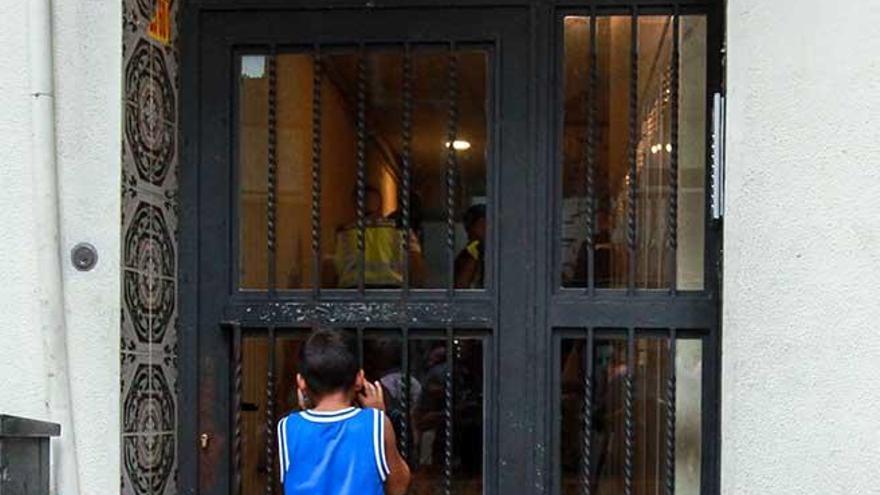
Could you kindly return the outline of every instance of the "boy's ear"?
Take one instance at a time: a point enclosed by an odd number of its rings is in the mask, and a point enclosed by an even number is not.
[[[365,375],[364,370],[360,369],[357,373],[355,382],[354,387],[355,392],[359,393],[364,389]]]
[[[296,380],[297,388],[302,391],[305,392],[307,391],[307,384],[304,378],[301,374],[297,373],[296,376]]]

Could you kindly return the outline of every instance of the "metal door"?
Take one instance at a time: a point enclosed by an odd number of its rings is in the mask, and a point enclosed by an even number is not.
[[[402,451],[417,471],[412,493],[710,493],[717,490],[719,222],[711,215],[711,96],[720,83],[720,19],[716,2],[643,6],[613,1],[582,8],[529,4],[485,7],[352,8],[346,5],[238,6],[207,2],[186,9],[184,57],[184,168],[182,172],[181,401],[180,484],[185,493],[278,493],[274,422],[292,406],[288,397],[297,343],[314,327],[342,328],[356,338],[361,364],[399,383],[397,432]],[[469,252],[479,261],[479,280],[460,284],[459,260]],[[470,231],[475,213],[486,223],[482,237]],[[698,32],[694,44],[684,32]]]

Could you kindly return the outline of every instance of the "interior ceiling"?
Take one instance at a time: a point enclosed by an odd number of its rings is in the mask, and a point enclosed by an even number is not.
[[[446,50],[428,48],[422,49],[414,48],[412,56],[412,87],[413,101],[411,154],[415,188],[428,187],[442,178],[445,172],[447,153],[446,146],[449,122],[449,56]],[[485,194],[488,102],[487,95],[487,70],[488,60],[485,52],[474,50],[458,52],[457,75],[458,99],[458,117],[455,122],[457,139],[469,141],[471,149],[457,152],[461,180],[472,195]],[[403,81],[403,50],[390,48],[370,52],[367,56],[368,77],[367,86],[368,100],[367,123],[368,131],[395,164],[399,164],[402,153]],[[351,52],[324,55],[325,68],[330,78],[342,91],[352,109],[356,109],[357,95],[357,73],[358,53]]]
[[[590,17],[570,16],[565,18],[565,65],[564,70],[566,119],[570,122],[584,122],[585,97],[589,84]],[[600,92],[611,84],[629,84],[631,49],[631,21],[629,16],[609,16],[597,18],[597,58],[599,62],[598,76]],[[671,62],[671,46],[672,18],[668,16],[640,16],[639,21],[639,63],[638,91],[640,102],[644,102],[650,98],[649,92],[657,87],[664,72]],[[612,108],[616,112],[628,112],[628,101],[622,108]],[[610,68],[612,64],[624,70],[612,74]],[[607,99],[609,95],[600,93],[599,99]]]
[[[446,165],[446,148],[449,120],[449,55],[443,46],[413,47],[412,62],[412,91],[413,95],[412,140],[413,188],[424,189],[443,182]],[[485,194],[489,105],[488,57],[485,51],[470,49],[458,51],[457,77],[458,99],[457,138],[468,141],[472,148],[457,153],[461,181],[472,195]],[[402,46],[371,49],[367,54],[367,130],[392,164],[399,165],[402,153],[403,69],[404,56]],[[584,125],[585,92],[588,79],[589,17],[567,17],[565,27],[566,63],[564,73],[566,88],[564,102],[567,125]],[[669,16],[641,16],[639,22],[639,93],[641,102],[656,88],[670,57],[671,25]],[[598,54],[600,65],[606,68],[611,61],[628,69],[630,53],[630,18],[626,16],[600,17]],[[325,54],[323,58],[328,77],[344,94],[352,116],[356,115],[358,51],[354,48]],[[629,70],[612,75],[600,69],[600,91],[607,91],[611,84],[628,84]],[[628,112],[628,102],[621,101],[613,108],[608,107],[607,94],[600,94],[606,120],[611,113]]]

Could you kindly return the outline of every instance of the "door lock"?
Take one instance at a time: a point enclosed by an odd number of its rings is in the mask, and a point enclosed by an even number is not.
[[[200,446],[202,450],[207,449],[210,441],[210,435],[207,433],[202,433],[200,436]]]

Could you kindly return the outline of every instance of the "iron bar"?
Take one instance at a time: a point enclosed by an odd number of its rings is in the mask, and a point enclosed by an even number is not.
[[[366,155],[367,137],[366,133],[367,77],[366,48],[361,45],[357,67],[357,119],[356,124],[357,146],[356,158],[357,162],[356,183],[357,191],[356,196],[357,222],[358,274],[358,290],[363,296],[365,288],[365,230],[366,226],[365,209],[366,181]]]
[[[592,474],[591,470],[592,450],[593,408],[593,385],[594,377],[593,373],[594,365],[593,361],[594,347],[594,331],[593,327],[587,327],[583,358],[584,370],[584,380],[583,384],[584,392],[583,417],[583,430],[581,464],[581,486],[583,495],[592,495]]]
[[[356,339],[357,349],[358,367],[363,370],[364,362],[364,331],[363,327],[356,327]]]
[[[265,455],[266,471],[266,495],[273,495],[275,486],[275,477],[273,476],[275,463],[275,453],[274,448],[276,435],[275,420],[275,331],[274,325],[270,325],[267,330],[267,360],[266,393]]]
[[[233,436],[232,447],[233,481],[232,491],[233,495],[241,495],[242,491],[242,400],[242,389],[243,385],[242,376],[242,330],[240,324],[233,324],[233,401],[232,405],[233,411]]]
[[[457,138],[458,126],[458,60],[455,43],[449,45],[447,93],[448,105],[446,147],[446,203],[447,237],[446,241],[447,257],[447,291],[450,296],[454,293],[455,281],[455,201],[457,170],[457,157],[455,147],[455,142]]]
[[[638,109],[638,75],[639,71],[638,10],[634,5],[632,9],[631,24],[631,44],[629,98],[629,139],[628,154],[629,170],[627,176],[627,235],[628,263],[627,292],[632,293],[635,288],[637,257],[637,216],[638,173],[637,166],[637,149],[639,138]]]
[[[277,289],[276,244],[277,204],[277,61],[274,47],[272,47],[270,56],[268,58],[268,116],[267,120],[268,140],[267,155],[268,159],[267,174],[267,238],[268,260],[267,286],[270,294],[274,295]]]
[[[323,63],[320,50],[320,45],[316,45],[313,57],[312,125],[312,161],[311,174],[312,178],[311,199],[311,234],[313,270],[312,284],[313,298],[317,300],[320,294],[321,282],[321,168],[322,142],[322,97]]]
[[[410,461],[409,444],[409,436],[411,417],[410,413],[411,409],[410,399],[411,387],[410,382],[411,378],[409,360],[409,329],[405,325],[401,330],[402,345],[401,348],[401,370],[402,382],[401,391],[402,395],[401,400],[401,407],[403,410],[403,421],[401,425],[401,429],[399,442],[402,455],[405,461]]]
[[[402,188],[399,201],[401,210],[402,224],[403,278],[403,286],[404,298],[408,295],[411,283],[410,262],[410,210],[411,176],[412,126],[413,99],[412,88],[413,78],[411,45],[407,43],[404,48],[402,95],[403,102],[402,109],[402,150],[401,155],[402,177]]]
[[[680,83],[679,79],[680,47],[680,16],[676,5],[673,20],[673,37],[670,78],[671,133],[670,140],[671,147],[668,182],[669,193],[667,215],[667,246],[669,250],[668,259],[668,267],[670,284],[669,289],[671,295],[675,295],[677,291],[677,225],[678,203],[679,136],[679,99]]]
[[[635,328],[629,327],[627,335],[627,347],[626,358],[627,360],[625,382],[625,399],[624,397],[625,409],[624,413],[625,421],[625,446],[624,469],[624,495],[633,495],[634,461],[635,457],[634,388],[634,377],[635,355],[636,348],[635,343]]]
[[[586,167],[586,212],[587,220],[586,237],[587,271],[586,276],[588,293],[591,297],[595,291],[595,255],[596,211],[595,174],[596,162],[597,138],[598,134],[596,123],[597,119],[598,81],[597,52],[597,22],[595,5],[591,9],[589,51],[589,86],[587,98],[587,127],[585,139]]]
[[[669,332],[668,365],[668,373],[666,387],[666,395],[665,399],[666,405],[665,460],[665,481],[666,495],[675,495],[676,433],[676,390],[677,380],[676,357],[677,337],[675,328],[671,328]]]
[[[446,368],[444,388],[444,408],[443,412],[444,424],[443,480],[444,495],[452,495],[453,457],[453,440],[454,386],[453,374],[454,370],[454,331],[452,327],[447,327],[446,332]]]

